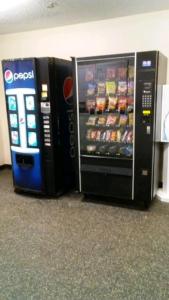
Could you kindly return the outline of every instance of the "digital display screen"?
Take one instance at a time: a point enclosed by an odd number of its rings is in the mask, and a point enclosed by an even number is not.
[[[145,60],[143,61],[142,62],[142,67],[151,67],[152,65],[152,64],[151,60]]]
[[[11,136],[12,144],[17,145],[19,145],[19,136],[18,131],[11,131]]]
[[[30,129],[35,129],[36,127],[36,119],[34,114],[28,114],[27,117],[27,127]]]
[[[8,98],[8,109],[12,111],[16,111],[17,109],[16,97],[14,96],[8,96],[7,100]]]
[[[26,109],[30,111],[35,110],[35,100],[34,96],[27,96],[25,97],[26,105]]]
[[[37,134],[34,132],[28,132],[28,145],[31,147],[37,147]]]
[[[13,128],[17,128],[18,126],[17,114],[11,114],[9,115],[10,119],[10,126]]]

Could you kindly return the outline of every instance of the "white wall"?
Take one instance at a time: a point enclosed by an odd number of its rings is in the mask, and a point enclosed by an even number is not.
[[[0,36],[0,59],[9,58],[40,56],[53,56],[63,58],[68,58],[71,56],[83,56],[118,53],[149,50],[159,50],[169,57],[169,10],[148,14],[144,14],[120,18],[87,23],[44,30],[41,30]],[[4,163],[10,163],[9,144],[7,134],[7,126],[5,112],[5,102],[2,90],[1,80],[0,83],[0,124],[3,137],[4,151]],[[168,73],[168,83],[169,81],[169,71]]]

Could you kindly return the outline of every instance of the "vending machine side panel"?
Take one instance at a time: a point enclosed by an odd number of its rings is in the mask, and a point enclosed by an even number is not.
[[[59,126],[60,142],[62,163],[60,173],[63,174],[63,187],[65,191],[71,188],[75,189],[75,139],[74,118],[73,93],[73,88],[72,67],[72,63],[69,61],[61,59],[55,59],[56,69],[56,77],[57,97],[56,101],[58,106],[59,114],[59,118],[58,122]]]
[[[41,168],[41,154],[39,140],[39,126],[37,116],[38,116],[37,97],[36,75],[35,60],[31,58],[29,59],[24,59],[6,60],[2,62],[3,67],[4,85],[7,109],[11,149],[12,163],[13,176],[15,189],[23,191],[27,191],[41,193],[43,189],[43,182]]]
[[[149,51],[147,52],[141,52],[137,53],[137,63],[136,70],[137,68],[136,81],[136,113],[135,136],[135,168],[134,173],[135,179],[134,192],[134,196],[135,200],[144,203],[146,207],[149,205],[153,197],[154,191],[155,176],[156,165],[159,158],[159,149],[157,149],[158,145],[155,144],[156,126],[156,115],[157,93],[158,76],[159,60],[159,51]],[[165,74],[165,70],[161,71],[160,69],[161,74]],[[162,76],[165,78],[165,75]]]

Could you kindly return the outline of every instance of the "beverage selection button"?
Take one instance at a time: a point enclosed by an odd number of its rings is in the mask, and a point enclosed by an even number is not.
[[[43,124],[49,124],[49,120],[45,120],[44,119]]]
[[[48,129],[51,127],[48,125],[44,125],[43,128]]]

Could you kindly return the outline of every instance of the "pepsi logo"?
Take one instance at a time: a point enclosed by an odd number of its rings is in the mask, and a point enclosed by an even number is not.
[[[14,79],[13,74],[11,70],[7,69],[4,74],[5,80],[8,84],[12,83]]]
[[[73,95],[73,81],[72,77],[68,77],[64,80],[63,89],[63,93],[65,101],[69,104],[71,104],[70,101],[70,100]]]

